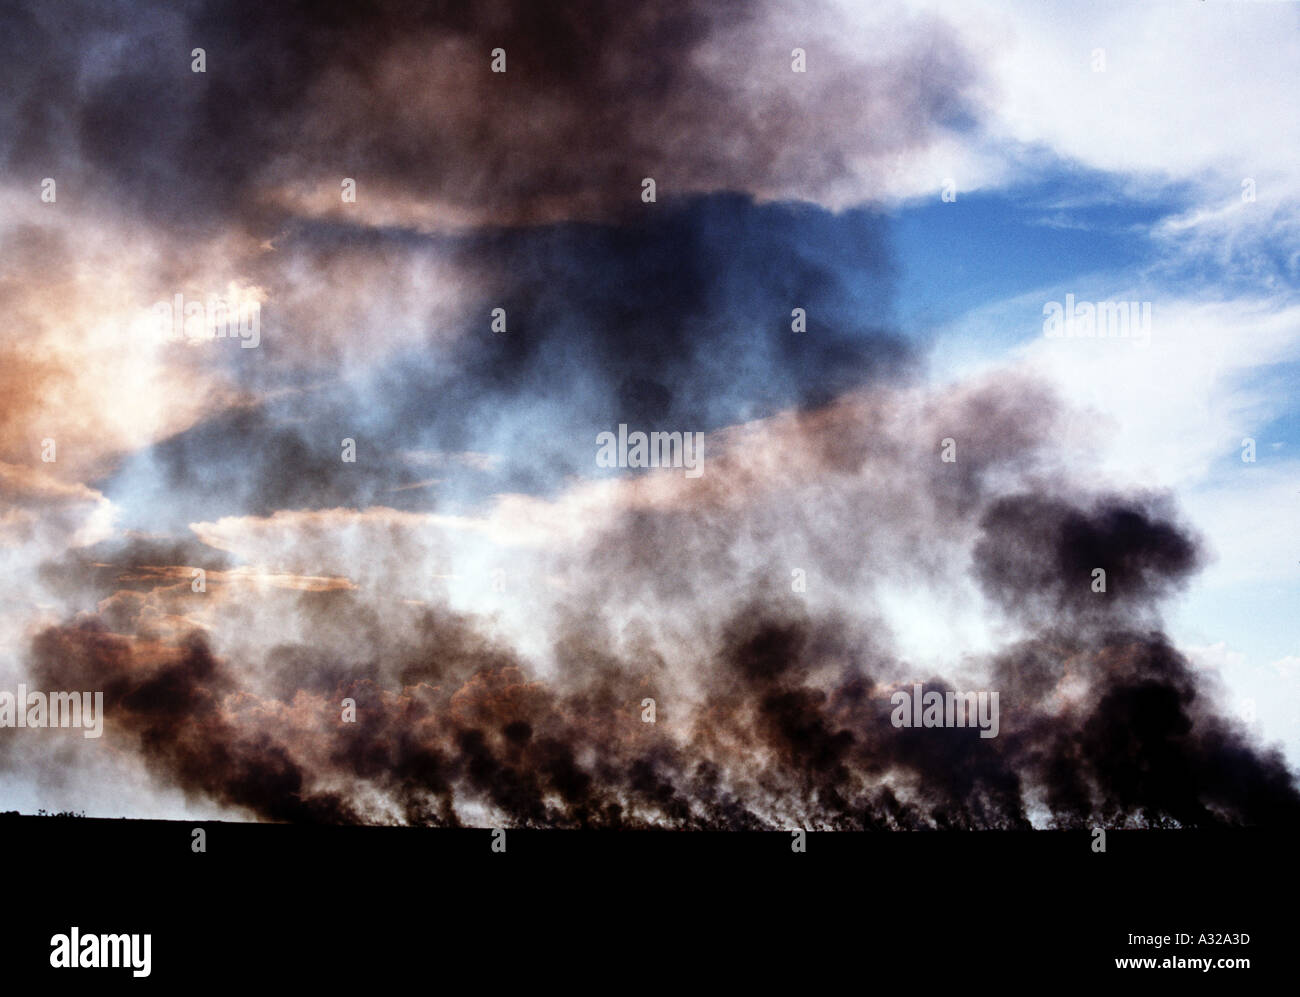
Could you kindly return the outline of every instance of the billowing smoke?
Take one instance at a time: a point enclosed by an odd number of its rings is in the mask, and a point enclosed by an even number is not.
[[[1063,452],[1065,415],[1042,387],[1010,372],[941,389],[921,385],[924,351],[896,326],[890,229],[874,194],[979,112],[981,62],[938,21],[884,8],[869,52],[851,42],[825,6],[695,2],[191,2],[88,5],[74,26],[51,4],[6,5],[0,30],[0,163],[17,184],[58,177],[60,197],[0,228],[18,263],[0,276],[0,303],[20,319],[1,350],[0,472],[3,633],[22,634],[21,675],[33,688],[104,691],[106,756],[141,760],[157,784],[233,814],[275,821],[630,828],[1021,828],[1031,826],[1293,824],[1300,798],[1284,761],[1224,714],[1221,692],[1163,634],[1160,614],[1205,559],[1171,497],[1097,487]],[[133,343],[113,332],[161,300],[233,286],[266,301],[258,348]],[[704,472],[598,468],[596,436],[623,423],[636,430],[701,434]],[[894,697],[920,686],[942,698],[997,692],[999,727],[898,725]],[[61,770],[40,742],[0,732],[0,764],[8,771]],[[63,455],[47,464],[34,455],[48,435]]]
[[[917,681],[940,693],[957,688],[952,678],[897,658],[871,604],[823,610],[787,589],[730,572],[747,536],[764,533],[762,500],[752,495],[723,521],[699,494],[679,509],[622,513],[577,557],[581,582],[615,600],[632,591],[632,623],[619,632],[601,617],[610,604],[560,605],[552,635],[555,668],[539,669],[486,618],[440,608],[385,605],[374,592],[340,589],[296,593],[289,615],[306,619],[306,639],[265,649],[260,661],[222,661],[197,632],[167,640],[155,631],[123,637],[96,614],[42,632],[33,646],[33,677],[52,688],[104,688],[109,726],[135,746],[163,779],[265,819],[584,827],[1016,828],[1028,826],[1278,824],[1300,817],[1300,797],[1280,756],[1250,743],[1242,726],[1224,716],[1215,691],[1159,631],[1158,605],[1198,564],[1197,543],[1159,498],[997,490],[991,466],[947,496],[934,487],[948,536],[927,529],[922,512],[896,505],[882,480],[907,489],[917,482],[881,426],[874,450],[825,471],[816,481],[821,506],[781,532],[782,541],[838,542],[848,573],[838,584],[869,601],[854,559],[873,560],[886,575],[920,566],[887,560],[876,544],[911,520],[932,558],[970,557],[968,573],[1017,634],[974,669],[1001,698],[1001,729],[989,739],[968,727],[897,727],[891,721],[891,692]],[[824,411],[805,413],[767,431],[766,446],[821,463],[847,417]],[[715,488],[752,490],[755,440],[719,457]],[[1018,413],[1020,392],[986,385],[962,410],[984,412],[991,430]],[[669,638],[661,614],[689,632],[685,641]],[[353,644],[339,638],[339,620],[360,631]],[[873,506],[884,523],[874,529],[858,515]],[[775,474],[770,483],[792,502],[788,481]],[[920,475],[946,473],[935,454]],[[343,701],[355,701],[356,723],[343,720]],[[1093,568],[1106,571],[1106,592],[1096,591]]]

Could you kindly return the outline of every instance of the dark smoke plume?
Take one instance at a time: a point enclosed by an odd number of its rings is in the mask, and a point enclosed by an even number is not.
[[[595,625],[571,620],[556,641],[557,676],[545,679],[489,631],[487,621],[436,609],[409,610],[400,637],[374,632],[373,657],[330,664],[327,638],[317,648],[284,646],[268,656],[259,681],[212,655],[199,633],[175,643],[114,635],[94,616],[43,632],[33,645],[33,675],[51,688],[104,688],[109,726],[133,739],[156,772],[186,789],[270,820],[397,821],[436,825],[497,821],[526,827],[835,828],[1026,828],[1034,817],[1052,826],[1290,825],[1300,818],[1300,796],[1280,755],[1257,747],[1219,709],[1212,693],[1153,623],[1156,599],[1184,578],[1197,561],[1196,544],[1158,500],[1106,496],[1085,500],[1017,494],[990,499],[978,522],[972,571],[996,603],[1030,632],[989,661],[989,679],[1002,696],[1000,735],[986,740],[963,728],[894,728],[889,697],[907,673],[860,624],[836,612],[814,612],[760,592],[727,608],[722,626],[704,634],[697,701],[680,695],[673,667],[647,654],[630,658]],[[360,593],[303,593],[300,612],[357,619]],[[1116,592],[1105,596],[1090,591],[1088,569],[1109,566]],[[663,703],[655,724],[641,721],[643,698]],[[341,723],[339,703],[355,699],[359,722]],[[942,676],[910,675],[943,692],[955,686]]]
[[[1040,387],[1010,378],[928,394],[914,387],[919,353],[894,329],[888,224],[868,206],[894,173],[976,112],[981,59],[926,17],[894,17],[879,52],[856,52],[818,4],[590,0],[457,2],[204,0],[128,5],[106,0],[69,15],[60,3],[0,7],[0,168],[31,188],[57,174],[63,232],[24,224],[5,234],[26,262],[0,283],[0,304],[46,336],[4,350],[3,463],[30,465],[47,394],[81,401],[80,351],[54,337],[112,312],[130,315],[165,296],[256,285],[268,298],[265,346],[210,355],[179,345],[148,371],[211,406],[183,420],[119,432],[92,407],[51,470],[0,480],[18,541],[70,520],[35,581],[44,587],[22,627],[31,687],[104,691],[107,745],[143,760],[160,784],[258,820],[451,826],[908,829],[1296,824],[1300,796],[1280,754],[1253,743],[1161,630],[1161,608],[1203,561],[1198,544],[1165,498],[1078,490],[1051,447],[1059,413]],[[962,666],[1001,698],[1001,731],[893,727],[890,694],[918,682],[940,693],[973,687],[947,665],[907,659],[887,627],[886,585],[987,609],[1001,644]],[[696,481],[649,473],[593,480],[593,434],[617,425],[708,433],[708,472]],[[447,593],[480,551],[455,559],[467,535],[518,564],[532,645],[491,611],[459,613]],[[74,508],[101,500],[172,536],[73,548]],[[500,477],[435,491],[450,460],[502,453]],[[37,749],[2,732],[5,766],[22,766]],[[100,301],[82,274],[107,273],[125,300]],[[958,438],[957,464],[940,463],[935,445]],[[357,437],[361,459],[340,462],[339,439]],[[486,324],[497,305],[511,317],[499,339]],[[208,572],[204,603],[189,586],[193,569]],[[801,564],[810,576],[806,599],[788,581]],[[793,48],[808,49],[809,73],[791,72]],[[191,73],[191,48],[204,47],[209,71]],[[341,179],[357,179],[357,201],[340,199]],[[658,201],[640,199],[645,177],[658,181]],[[794,307],[807,308],[807,330],[793,332]],[[75,487],[52,476],[86,468]]]

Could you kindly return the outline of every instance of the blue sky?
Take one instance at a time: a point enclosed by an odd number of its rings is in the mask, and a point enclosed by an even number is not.
[[[1151,226],[1186,209],[1189,200],[1170,191],[1157,198],[1124,198],[1120,184],[1102,174],[1073,171],[1058,163],[1037,181],[1018,184],[1010,189],[957,194],[956,201],[931,200],[903,205],[894,216],[892,232],[901,267],[898,308],[901,323],[908,328],[935,327],[958,319],[968,311],[1068,281],[1087,280],[1088,289],[1110,278],[1128,279],[1159,259],[1160,249],[1151,241]],[[1025,325],[1025,339],[1040,331],[1041,310]],[[1017,330],[1010,328],[1005,335],[1014,340]]]

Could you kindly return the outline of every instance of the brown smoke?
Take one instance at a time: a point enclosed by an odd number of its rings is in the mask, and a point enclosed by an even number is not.
[[[889,694],[911,679],[941,692],[961,686],[894,659],[867,605],[850,614],[807,606],[756,580],[696,619],[693,661],[675,661],[654,634],[616,638],[596,613],[569,610],[556,618],[554,675],[544,676],[492,631],[491,621],[435,607],[384,608],[377,593],[342,589],[299,592],[297,611],[321,629],[316,644],[278,645],[256,667],[214,658],[203,636],[120,635],[95,614],[44,631],[33,643],[32,676],[49,688],[104,688],[110,733],[127,736],[162,779],[267,820],[500,824],[530,827],[821,828],[1024,828],[1032,819],[1055,826],[1291,824],[1300,816],[1300,796],[1279,753],[1256,746],[1218,708],[1214,694],[1158,629],[1158,602],[1199,564],[1196,542],[1160,497],[999,491],[989,463],[1035,462],[973,447],[972,462],[985,467],[948,492],[933,488],[953,535],[925,540],[940,553],[953,541],[970,547],[973,577],[1022,634],[985,663],[991,686],[1001,693],[1001,733],[987,740],[968,728],[895,728]],[[584,567],[592,589],[668,613],[674,562],[689,603],[698,601],[684,580],[733,551],[738,537],[762,524],[754,509],[717,510],[737,489],[756,502],[743,449],[720,456],[714,486],[685,507],[631,510],[603,535]],[[773,436],[822,470],[817,484],[828,509],[786,532],[837,536],[841,552],[872,549],[872,536],[851,540],[861,490],[881,496],[874,476],[906,461],[884,436],[862,437],[863,460],[842,453],[850,408],[798,414]],[[1001,419],[1044,432],[1051,424],[1044,401],[1017,387],[987,386],[973,397],[949,399],[944,413],[981,411],[985,424],[969,431],[1005,440]],[[335,620],[356,620],[366,637],[340,658],[347,641],[332,637]],[[1106,567],[1114,591],[1104,599],[1089,588],[1091,567]],[[356,702],[357,722],[341,722],[343,699]],[[657,700],[654,724],[641,719],[646,698]],[[1038,430],[1020,418],[1022,408],[1039,412]],[[714,592],[726,579],[726,567],[709,574]],[[945,474],[936,458],[924,474]]]

